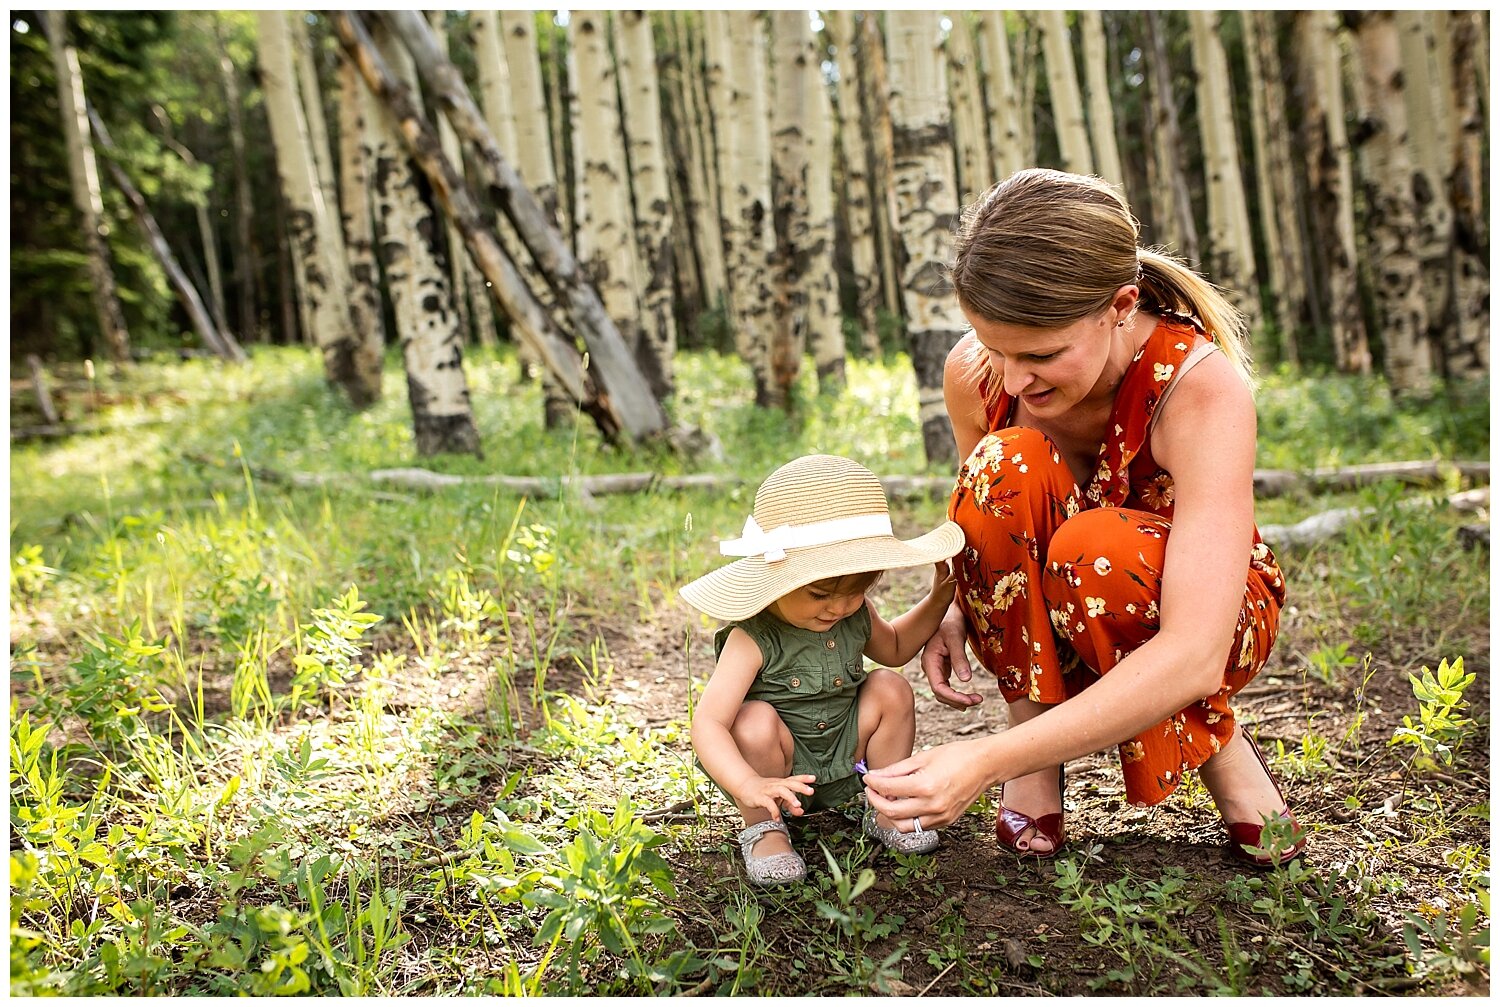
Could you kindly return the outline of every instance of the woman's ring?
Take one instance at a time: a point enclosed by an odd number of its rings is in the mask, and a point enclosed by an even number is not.
[[[914,834],[919,834],[924,831],[921,824],[919,817],[914,816],[912,821],[914,826]]]

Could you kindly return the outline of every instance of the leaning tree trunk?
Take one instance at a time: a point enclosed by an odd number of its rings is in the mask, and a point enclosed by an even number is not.
[[[1375,273],[1374,284],[1385,354],[1385,373],[1395,393],[1427,391],[1432,373],[1430,349],[1427,339],[1427,304],[1421,287],[1421,264],[1416,250],[1417,210],[1412,190],[1413,164],[1408,145],[1406,105],[1398,36],[1393,12],[1365,12],[1354,16],[1354,33],[1364,91],[1369,101],[1364,124],[1365,201]]]
[[[129,336],[116,288],[103,218],[104,211],[97,164],[92,147],[82,75],[76,51],[67,40],[66,16],[63,11],[42,11],[56,74],[63,133],[67,149],[72,197],[80,216],[90,278],[90,286],[99,327],[117,372],[130,361]]]
[[[403,126],[384,110],[373,116],[375,203],[379,224],[380,250],[404,362],[416,449],[422,457],[442,453],[483,454],[462,364],[463,335],[452,301],[451,291],[435,246],[441,222],[420,192],[417,175],[396,134]],[[375,43],[397,76],[399,85],[410,94],[415,76],[408,58],[393,38],[376,28]],[[351,57],[364,75],[364,65]],[[439,153],[441,140],[434,137]]]
[[[634,196],[636,257],[641,288],[642,340],[649,348],[642,360],[661,369],[646,368],[656,394],[663,399],[673,393],[673,361],[678,343],[674,311],[674,277],[672,245],[674,222],[664,149],[657,61],[649,13],[642,10],[621,10],[613,16],[620,87],[624,117],[624,137],[628,150],[630,189]]]
[[[1444,184],[1450,147],[1446,118],[1447,110],[1437,68],[1433,64],[1435,40],[1431,37],[1435,13],[1403,10],[1395,16],[1400,42],[1400,58],[1413,173],[1411,183],[1416,215],[1415,251],[1420,264],[1421,286],[1426,308],[1427,330],[1423,336],[1436,365],[1442,367],[1444,338],[1451,332],[1453,219],[1451,202]]]
[[[970,202],[992,182],[986,124],[977,56],[966,12],[956,10],[950,14],[952,26],[946,42],[950,107],[958,165],[957,182],[961,205]]]
[[[884,305],[890,314],[901,317],[903,300],[899,278],[897,219],[892,179],[893,139],[890,112],[890,86],[878,11],[865,11],[860,22],[860,65],[862,104],[868,116],[865,134],[870,140],[872,200],[877,252],[880,259]]]
[[[234,219],[235,249],[235,278],[238,295],[240,342],[258,340],[257,265],[251,233],[253,205],[249,183],[243,125],[243,114],[236,69],[228,53],[217,16],[214,18],[215,34],[221,50],[220,69],[226,96],[227,116],[232,154],[236,212]]]
[[[481,63],[480,76],[485,118],[502,151],[515,151],[520,180],[534,195],[547,222],[561,231],[558,178],[553,156],[546,96],[533,14],[530,10],[487,12],[476,26]],[[531,347],[536,340],[517,339],[518,355],[526,372],[540,375],[545,428],[562,430],[576,414],[573,402],[555,376]],[[521,272],[534,296],[546,307],[555,320],[562,317],[557,300],[533,258],[520,247],[505,245],[508,254]],[[496,54],[489,39],[491,24],[498,24],[498,39],[504,53]],[[502,220],[500,230],[502,241],[515,233],[507,221]],[[503,83],[498,74],[502,61],[508,77]]]
[[[295,90],[291,47],[286,16],[282,11],[259,12],[262,77],[279,174],[288,206],[288,231],[298,283],[298,296],[304,301],[313,337],[323,354],[325,371],[329,381],[345,391],[356,406],[364,406],[375,400],[375,390],[367,385],[355,360],[361,348],[349,301],[347,262],[340,253],[343,244],[330,237],[335,228],[317,182],[302,107]]]
[[[407,91],[397,84],[369,43],[359,19],[343,13],[334,18],[343,46],[358,57],[363,75],[398,120],[404,143],[419,163],[448,214],[456,220],[468,246],[502,308],[513,318],[526,317],[527,323],[516,326],[523,336],[529,331],[544,334],[537,348],[545,363],[609,439],[622,431],[635,441],[663,432],[667,418],[660,402],[650,395],[645,378],[563,238],[497,147],[457,68],[442,59],[424,19],[410,11],[384,12],[381,17],[401,35],[438,103],[459,131],[494,205],[501,209],[562,300],[572,329],[585,340],[593,366],[586,375],[575,348],[551,327],[547,317],[493,237],[465,180],[437,149],[435,137]]]
[[[979,48],[983,64],[984,90],[989,111],[985,121],[989,124],[992,180],[1001,180],[1030,163],[1022,148],[1020,93],[1015,83],[1003,11],[981,11],[979,27]]]
[[[1219,13],[1197,10],[1189,12],[1192,31],[1194,68],[1198,81],[1198,109],[1203,128],[1204,157],[1208,181],[1209,257],[1211,279],[1226,289],[1231,300],[1244,314],[1253,332],[1261,320],[1260,302],[1244,187],[1239,167],[1239,148],[1235,133],[1227,63],[1219,33]]]
[[[619,331],[634,352],[640,368],[647,374],[653,396],[659,399],[668,387],[669,362],[659,356],[660,347],[646,337],[642,323],[638,262],[616,73],[609,52],[605,11],[572,11],[568,26],[572,76],[569,86],[577,101],[577,118],[573,128],[575,176],[578,182],[576,228],[579,255]]]
[[[373,214],[370,192],[369,163],[372,154],[370,136],[371,121],[376,113],[368,89],[351,60],[341,55],[339,62],[339,127],[340,149],[339,175],[344,239],[351,280],[350,299],[357,321],[359,340],[356,362],[365,383],[378,399],[381,393],[385,331],[380,272],[376,255]]]
[[[1327,276],[1327,307],[1336,368],[1345,373],[1369,374],[1373,366],[1358,292],[1353,207],[1353,174],[1345,120],[1337,15],[1330,11],[1297,11],[1293,16],[1298,85],[1304,103],[1302,144],[1306,155],[1308,191],[1315,223],[1316,245]]]
[[[1088,93],[1089,122],[1097,170],[1101,177],[1118,186],[1123,186],[1125,179],[1115,135],[1114,113],[1109,91],[1109,76],[1104,35],[1100,12],[1096,10],[1081,10],[1078,15],[1082,32],[1085,70]]]
[[[860,327],[862,352],[867,359],[874,359],[880,352],[876,311],[881,299],[872,212],[871,181],[868,165],[868,151],[862,119],[854,19],[852,12],[845,10],[829,10],[827,22],[838,66],[838,137],[842,156],[845,223],[854,284],[855,316]]]
[[[1065,10],[1048,10],[1040,13],[1050,97],[1057,133],[1063,170],[1087,174],[1094,172],[1094,163],[1090,150],[1083,103],[1074,64]]]
[[[945,267],[951,256],[950,222],[959,211],[953,172],[952,128],[947,118],[945,67],[939,44],[937,19],[929,12],[894,12],[889,13],[895,186],[906,264],[903,281],[909,343],[918,386],[919,412],[927,460],[931,465],[954,462],[954,444],[943,403],[943,367],[948,353],[968,327],[959,311]]]
[[[1152,137],[1151,162],[1154,166],[1152,193],[1154,243],[1164,244],[1176,254],[1193,263],[1201,262],[1197,230],[1190,198],[1190,190],[1182,164],[1182,143],[1170,64],[1168,60],[1164,31],[1157,13],[1149,10],[1144,13],[1150,49],[1147,59],[1151,93],[1149,106],[1148,129]]]
[[[1450,15],[1450,64],[1453,116],[1450,142],[1448,187],[1454,216],[1453,272],[1454,278],[1453,330],[1443,346],[1446,373],[1452,378],[1471,381],[1487,375],[1489,358],[1489,252],[1487,220],[1483,210],[1484,178],[1482,171],[1482,151],[1488,128],[1480,107],[1480,92],[1476,85],[1476,64],[1484,62],[1488,54],[1480,46],[1483,12],[1455,12]]]
[[[804,132],[807,78],[804,72],[806,53],[802,40],[810,31],[806,12],[781,10],[771,14],[771,107],[773,224],[776,244],[773,336],[770,349],[770,367],[776,395],[781,404],[790,407],[806,341],[807,292],[803,284],[808,221],[807,194],[808,149]]]
[[[705,11],[705,32],[710,70],[721,68],[711,92],[720,169],[722,227],[726,249],[726,264],[730,282],[729,315],[737,350],[751,370],[757,406],[781,406],[771,368],[774,290],[772,285],[774,241],[771,189],[769,124],[763,95],[765,51],[763,30],[755,13],[737,11]]]

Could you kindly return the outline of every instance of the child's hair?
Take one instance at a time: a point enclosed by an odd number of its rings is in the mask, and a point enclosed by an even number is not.
[[[1038,328],[1060,328],[1107,308],[1120,286],[1138,284],[1143,310],[1193,316],[1216,342],[1249,387],[1255,383],[1246,345],[1246,320],[1219,289],[1185,264],[1160,249],[1138,247],[1139,224],[1118,192],[1101,178],[1042,168],[1021,170],[993,185],[964,211],[955,241],[955,257],[950,274],[959,301],[966,311],[992,322]]]
[[[826,578],[815,581],[805,586],[818,588],[831,594],[849,594],[864,593],[870,590],[883,576],[884,571],[878,570],[843,575],[843,576]]]

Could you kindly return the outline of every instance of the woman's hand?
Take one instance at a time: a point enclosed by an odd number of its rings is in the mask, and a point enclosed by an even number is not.
[[[951,684],[951,676],[956,675],[959,681],[966,683],[971,680],[971,667],[965,651],[966,626],[963,614],[957,605],[952,605],[944,617],[937,631],[927,642],[921,655],[921,667],[936,698],[945,705],[961,710],[983,703],[983,698],[980,694],[956,691]]]
[[[816,779],[815,775],[805,774],[783,778],[753,777],[742,785],[734,795],[736,802],[742,810],[757,808],[767,811],[773,819],[780,819],[783,806],[793,817],[805,814],[796,794],[812,796],[814,791],[811,785]]]
[[[914,831],[913,818],[920,818],[923,829],[942,828],[960,818],[996,776],[981,754],[975,741],[964,740],[949,743],[914,755],[893,765],[865,773],[864,782],[869,804],[887,817],[903,832]]]

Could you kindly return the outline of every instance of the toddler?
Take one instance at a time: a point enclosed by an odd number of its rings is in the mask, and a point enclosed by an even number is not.
[[[717,663],[694,714],[690,736],[700,765],[742,813],[746,827],[738,838],[749,879],[759,885],[799,881],[807,874],[804,861],[792,848],[782,814],[837,806],[862,794],[861,771],[889,765],[911,756],[916,731],[912,688],[899,673],[882,668],[866,673],[863,657],[896,669],[908,663],[935,632],[955,593],[948,561],[963,545],[962,531],[952,522],[908,542],[893,537],[883,486],[869,469],[842,457],[814,454],[783,465],[762,484],[741,537],[721,544],[723,554],[744,557],[687,585],[680,594],[691,606],[728,623],[715,634]],[[888,622],[875,612],[865,594],[885,570],[929,565],[934,567],[932,589],[913,609]],[[871,808],[862,817],[862,830],[888,848],[911,854],[931,852],[938,838],[913,819],[907,832]]]

